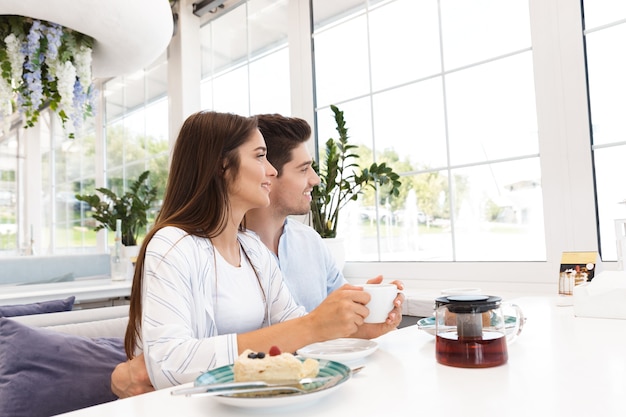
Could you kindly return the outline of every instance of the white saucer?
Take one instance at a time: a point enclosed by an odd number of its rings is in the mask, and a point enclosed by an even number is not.
[[[378,347],[376,342],[370,340],[354,338],[341,338],[312,344],[297,350],[297,354],[304,357],[344,362],[363,358],[375,352]]]

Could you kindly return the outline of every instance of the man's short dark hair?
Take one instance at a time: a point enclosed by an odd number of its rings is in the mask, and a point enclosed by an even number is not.
[[[303,119],[295,117],[287,117],[277,114],[262,114],[256,116],[258,123],[258,127],[265,140],[267,147],[267,160],[274,166],[278,172],[279,177],[282,173],[282,169],[284,165],[292,159],[292,150],[302,143],[308,140],[311,135],[311,128],[307,121]]]

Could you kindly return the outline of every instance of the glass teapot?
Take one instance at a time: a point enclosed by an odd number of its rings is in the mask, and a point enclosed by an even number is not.
[[[436,358],[439,363],[451,366],[470,368],[483,368],[501,365],[507,362],[508,358],[507,343],[511,342],[521,331],[525,320],[521,309],[515,304],[502,304],[501,297],[473,294],[442,296],[435,300],[436,334]],[[506,307],[514,311],[514,316],[505,316],[502,309]]]

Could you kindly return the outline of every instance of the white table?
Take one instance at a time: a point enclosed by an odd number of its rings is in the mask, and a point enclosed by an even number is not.
[[[528,320],[522,334],[509,347],[509,362],[503,366],[483,369],[470,369],[447,367],[436,362],[434,337],[412,326],[388,334],[378,339],[380,349],[364,360],[366,367],[334,392],[319,401],[296,409],[266,410],[265,415],[327,416],[333,417],[407,415],[414,416],[532,416],[626,416],[626,320],[580,318],[574,317],[572,307],[555,306],[556,297],[530,297],[515,300],[524,310]],[[193,417],[198,416],[240,416],[253,414],[257,411],[226,406],[209,397],[190,398],[170,395],[171,388],[127,399],[120,400],[66,414],[70,416],[150,416],[165,415]]]
[[[6,285],[0,286],[0,305],[23,304],[39,302],[58,299],[63,299],[73,295],[77,304],[100,300],[110,299],[129,296],[131,291],[132,280],[120,281],[113,281],[107,276],[100,276],[89,279],[78,279],[74,281],[41,284],[21,285]]]

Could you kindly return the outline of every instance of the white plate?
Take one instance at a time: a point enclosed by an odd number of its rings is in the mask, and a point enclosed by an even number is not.
[[[378,347],[377,343],[371,340],[352,338],[340,338],[336,339],[312,344],[297,350],[297,354],[304,357],[337,361],[350,361],[366,357],[376,351]]]
[[[270,393],[253,397],[249,397],[225,395],[218,395],[210,397],[217,401],[227,405],[236,407],[261,409],[303,405],[316,400],[333,392],[351,377],[351,370],[343,364],[337,362],[325,360],[319,360],[319,370],[318,377],[326,377],[339,376],[340,380],[333,385],[327,388],[317,389],[313,392],[307,393],[272,394]],[[215,383],[233,382],[233,365],[227,365],[207,372],[196,379],[195,385],[209,385]]]

